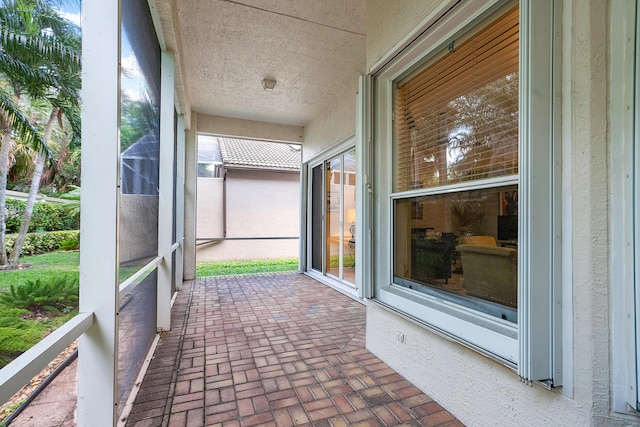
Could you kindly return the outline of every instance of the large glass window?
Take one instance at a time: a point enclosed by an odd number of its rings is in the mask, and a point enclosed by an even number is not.
[[[394,90],[393,153],[393,208],[394,282],[402,286],[454,302],[513,323],[517,323],[518,225],[518,156],[519,10],[517,5],[492,15],[473,30],[451,43],[396,83]]]
[[[376,163],[373,172],[373,236],[375,301],[412,318],[435,332],[463,343],[518,370],[518,375],[550,387],[561,385],[561,345],[562,187],[560,130],[560,92],[561,2],[480,0],[457,3],[452,9],[441,9],[442,16],[403,50],[398,52],[373,75],[372,130]]]

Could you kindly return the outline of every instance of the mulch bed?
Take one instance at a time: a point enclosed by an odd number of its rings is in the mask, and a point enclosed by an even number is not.
[[[6,419],[21,403],[25,401],[36,388],[68,357],[76,350],[78,341],[76,340],[59,355],[44,369],[18,392],[0,407],[0,420]]]

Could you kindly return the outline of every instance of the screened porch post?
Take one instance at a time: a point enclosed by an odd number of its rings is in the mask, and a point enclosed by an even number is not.
[[[184,222],[185,214],[184,216],[185,173],[185,124],[184,115],[179,115],[177,119],[177,146],[176,155],[177,159],[176,184],[176,210],[175,214],[176,218],[176,241],[179,245],[176,251],[176,259],[174,275],[175,279],[176,290],[180,290],[182,287],[184,267]]]
[[[77,426],[94,426],[98,419],[102,425],[115,425],[116,417],[117,373],[117,319],[118,301],[117,218],[119,139],[118,133],[119,117],[119,43],[120,39],[119,0],[84,2],[82,10],[83,19],[82,62],[83,101],[82,106],[82,131],[84,143],[82,153],[82,170],[80,280],[80,302],[79,311],[83,313],[93,312],[95,317],[93,325],[79,340]]]
[[[184,178],[185,180],[184,227],[183,254],[184,264],[184,280],[191,280],[195,279],[196,265],[196,205],[197,183],[197,138],[198,114],[194,113],[191,115],[190,128],[185,134],[185,164]]]
[[[161,98],[160,121],[160,153],[159,176],[158,237],[158,255],[163,256],[163,261],[158,268],[157,313],[157,331],[170,331],[170,308],[172,293],[172,237],[174,215],[173,202],[173,169],[175,132],[174,121],[174,56],[171,52],[162,51],[161,62]]]

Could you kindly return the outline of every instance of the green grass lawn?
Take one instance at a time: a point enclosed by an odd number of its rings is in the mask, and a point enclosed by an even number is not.
[[[4,366],[14,358],[37,343],[50,331],[58,327],[76,314],[76,309],[57,317],[47,318],[36,318],[26,310],[7,306],[3,302],[0,306],[0,367]],[[65,251],[59,251],[38,255],[20,258],[20,263],[28,263],[31,267],[20,270],[0,271],[0,291],[8,291],[11,285],[18,286],[23,285],[27,280],[34,281],[38,279],[45,280],[54,276],[74,274],[79,274],[79,252]]]
[[[79,270],[79,251],[57,251],[44,254],[25,257],[20,258],[20,263],[26,263],[30,264],[30,268],[20,270],[4,271],[0,271],[0,290],[9,289],[10,285],[16,285],[24,283],[27,280],[35,280],[39,278],[45,278],[55,275],[73,273],[78,274]]]
[[[240,274],[286,271],[298,270],[299,258],[287,258],[285,259],[259,260],[245,261],[220,261],[216,262],[208,261],[198,262],[196,266],[196,276],[199,277]]]

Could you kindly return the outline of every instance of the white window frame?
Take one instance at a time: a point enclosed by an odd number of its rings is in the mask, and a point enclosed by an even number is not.
[[[561,385],[561,291],[560,287],[561,267],[561,164],[559,106],[560,94],[558,53],[560,33],[555,27],[560,21],[560,3],[520,0],[520,166],[517,178],[507,183],[519,183],[519,301],[517,325],[432,296],[393,284],[393,223],[392,152],[393,84],[403,76],[508,2],[486,0],[460,3],[450,9],[448,4],[441,9],[443,15],[410,45],[394,54],[392,59],[373,75],[373,125],[376,172],[374,179],[374,199],[379,201],[376,205],[374,219],[375,244],[374,297],[375,301],[415,320],[434,332],[457,341],[517,370],[522,378],[540,383],[549,388]],[[473,187],[467,183],[465,189]]]
[[[634,213],[633,220],[634,256],[633,260],[634,272],[633,294],[629,300],[628,307],[632,306],[634,315],[630,317],[630,326],[635,333],[631,335],[632,339],[631,346],[634,357],[631,360],[631,368],[635,374],[631,379],[631,384],[636,387],[630,387],[628,401],[636,411],[640,410],[640,290],[640,273],[638,269],[640,265],[640,95],[638,91],[638,83],[640,83],[640,59],[636,53],[640,35],[639,23],[640,19],[640,12],[636,1],[635,10],[632,15],[635,19],[634,34],[635,45],[634,66],[634,79],[633,134],[633,161],[634,165],[633,182]]]
[[[638,272],[640,249],[640,95],[637,88],[640,81],[640,59],[636,54],[640,40],[640,6],[637,0],[625,0],[611,3],[610,23],[611,27],[611,144],[610,165],[617,165],[611,171],[611,291],[612,389],[613,410],[622,414],[640,410],[640,393],[638,389],[640,366],[640,281]]]

